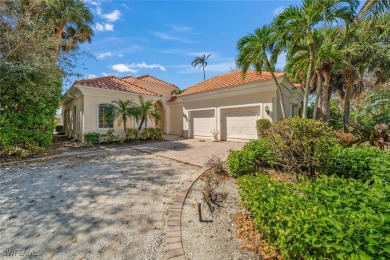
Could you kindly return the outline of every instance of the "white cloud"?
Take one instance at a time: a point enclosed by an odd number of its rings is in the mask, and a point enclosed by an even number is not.
[[[185,43],[189,43],[192,42],[184,38],[171,35],[166,33],[160,32],[151,32],[153,35],[161,39],[161,40],[172,41],[177,41]]]
[[[180,32],[187,32],[192,30],[192,28],[190,27],[181,26],[173,25],[168,25],[173,31]]]
[[[102,17],[106,19],[110,22],[114,22],[120,19],[121,15],[120,11],[118,10],[114,10],[113,12],[106,14],[102,14]]]
[[[105,23],[96,23],[95,26],[95,31],[114,31],[114,26],[113,24]]]
[[[159,69],[162,71],[166,71],[166,68],[163,66],[159,64],[147,64],[144,62],[140,63],[124,64],[117,64],[112,66],[113,69],[119,72],[128,72],[135,73],[139,71],[139,69]]]
[[[133,69],[128,66],[129,65],[123,64],[116,64],[112,66],[112,69],[121,73],[127,72],[134,73],[138,72],[138,70]]]
[[[281,6],[273,10],[273,13],[274,15],[278,15],[282,13],[285,9],[285,7],[283,6]]]
[[[110,74],[102,72],[101,74],[104,76],[109,76]]]
[[[152,64],[148,65],[144,62],[142,63],[135,64],[131,64],[129,65],[133,67],[134,68],[145,68],[150,69],[157,68],[161,70],[162,71],[166,71],[166,68],[163,66],[159,64]]]
[[[99,59],[103,59],[104,58],[113,56],[114,55],[110,52],[103,52],[105,53],[101,53],[97,54],[97,58]]]

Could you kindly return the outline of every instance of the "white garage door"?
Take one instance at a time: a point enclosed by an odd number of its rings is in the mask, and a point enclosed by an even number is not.
[[[213,111],[209,111],[211,112],[193,112],[192,119],[192,136],[195,138],[210,137],[212,136],[211,132],[215,127],[214,128],[215,123],[215,119]]]
[[[237,141],[244,140],[257,139],[256,122],[258,118],[258,112],[259,108],[255,108],[247,110],[240,109],[227,111],[225,112],[222,122],[222,128],[224,129],[223,134],[223,139],[230,141]]]

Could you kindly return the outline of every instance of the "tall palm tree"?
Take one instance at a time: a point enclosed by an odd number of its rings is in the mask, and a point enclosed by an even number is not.
[[[253,66],[256,72],[262,73],[264,67],[265,69],[270,72],[277,88],[278,93],[282,115],[283,118],[286,118],[283,96],[281,91],[281,87],[274,73],[274,67],[271,63],[268,54],[272,53],[275,58],[275,48],[273,48],[275,43],[275,33],[271,26],[266,25],[262,27],[255,30],[253,34],[251,34],[240,39],[237,44],[237,48],[239,52],[236,58],[237,67],[241,69],[243,77],[244,78],[249,68]],[[275,64],[277,60],[273,59],[272,63]]]
[[[358,18],[360,18],[371,15],[376,15],[390,10],[390,0],[366,0],[362,7],[359,11],[358,16]]]
[[[136,107],[136,118],[141,121],[140,122],[138,129],[139,132],[142,128],[144,123],[149,119],[153,119],[157,121],[161,119],[161,116],[159,111],[157,107],[156,109],[155,103],[151,100],[146,100],[142,97],[144,96],[139,96],[139,103]]]
[[[91,26],[93,23],[93,16],[90,10],[87,6],[84,1],[80,0],[45,0],[46,6],[46,14],[49,20],[53,23],[55,35],[63,40],[62,50],[66,52],[75,49],[77,49],[78,45],[87,41],[91,43],[94,32]]]
[[[322,23],[327,23],[336,21],[341,19],[348,23],[352,22],[353,18],[353,14],[358,2],[357,0],[303,0],[302,6],[291,6],[286,9],[279,15],[275,18],[274,23],[278,29],[280,36],[285,39],[289,46],[292,50],[299,40],[305,40],[309,53],[309,61],[306,74],[304,102],[303,106],[302,117],[307,117],[307,111],[308,99],[310,88],[310,81],[312,76],[315,57],[315,44],[313,35],[316,27]]]
[[[125,101],[118,99],[119,100],[114,100],[113,99],[112,104],[107,111],[107,116],[112,119],[119,119],[118,122],[119,126],[123,121],[124,132],[126,133],[127,129],[127,125],[126,124],[128,120],[129,119],[136,116],[137,115],[137,111],[135,107],[135,103],[131,100],[125,100]]]
[[[207,60],[212,54],[207,55],[207,57],[204,53],[202,56],[199,56],[194,59],[191,64],[195,69],[197,65],[198,67],[199,65],[198,69],[202,68],[203,70],[204,81],[206,79],[205,74],[205,67],[208,65]]]

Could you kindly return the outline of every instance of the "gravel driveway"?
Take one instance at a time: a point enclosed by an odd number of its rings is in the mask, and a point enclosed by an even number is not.
[[[168,207],[173,195],[181,182],[197,171],[197,167],[127,149],[63,157],[25,165],[0,167],[0,259],[20,259],[24,253],[36,254],[38,259],[166,259],[165,246],[165,232],[164,228],[168,211]],[[19,255],[6,258],[6,254],[12,254],[12,250]]]

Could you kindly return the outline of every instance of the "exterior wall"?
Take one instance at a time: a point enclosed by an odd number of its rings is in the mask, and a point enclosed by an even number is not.
[[[98,114],[99,104],[111,104],[112,101],[117,99],[126,100],[133,100],[133,102],[138,104],[139,102],[138,94],[114,91],[102,90],[94,88],[93,90],[89,89],[82,88],[81,90],[84,95],[84,129],[83,133],[93,132],[97,132],[101,134],[105,134],[111,128],[99,128],[98,121]],[[122,121],[119,125],[120,120],[116,119],[114,122],[113,128],[116,132],[114,134],[122,137],[126,136],[125,135],[124,129]],[[138,128],[139,124],[133,119],[128,119],[126,123],[126,128]],[[148,119],[147,126],[148,128],[152,127],[153,128],[157,126],[155,121]],[[144,95],[145,100],[150,100],[157,101],[159,97],[152,96],[148,96]]]
[[[183,104],[180,102],[174,102],[172,103],[168,103],[169,112],[169,129],[167,133],[181,136],[183,133],[183,121],[185,121],[185,118],[183,118]]]

